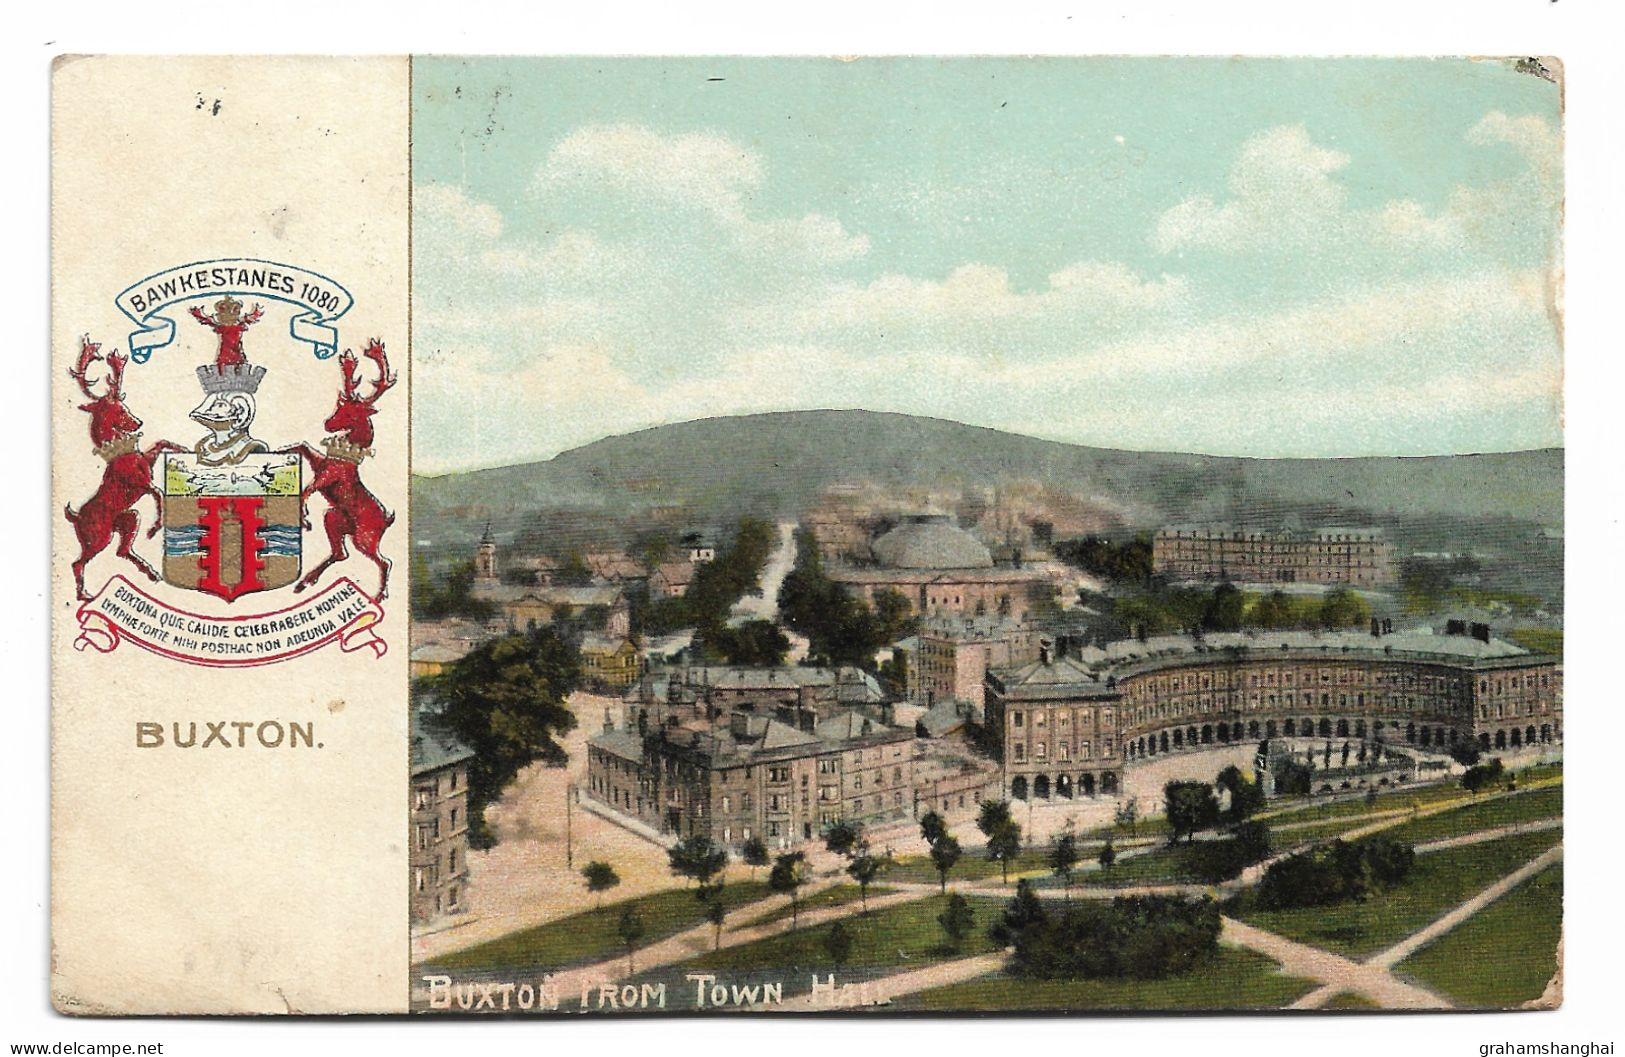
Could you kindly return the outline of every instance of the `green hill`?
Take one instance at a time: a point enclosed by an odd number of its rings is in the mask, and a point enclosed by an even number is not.
[[[414,479],[414,537],[439,543],[461,541],[489,520],[508,534],[565,514],[584,523],[635,520],[657,513],[701,524],[723,522],[745,512],[777,519],[797,519],[835,482],[863,482],[886,488],[984,489],[1021,482],[1070,498],[1097,512],[1111,527],[1144,528],[1170,521],[1228,520],[1267,524],[1292,515],[1309,525],[1353,519],[1397,526],[1437,522],[1561,527],[1564,454],[1561,449],[1416,458],[1252,459],[1106,449],[1052,442],[944,420],[888,413],[823,410],[722,417],[669,425],[600,440],[541,462]]]

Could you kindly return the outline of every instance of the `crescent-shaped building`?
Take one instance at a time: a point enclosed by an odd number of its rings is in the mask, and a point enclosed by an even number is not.
[[[1465,741],[1491,752],[1554,744],[1562,739],[1562,667],[1560,658],[1531,652],[1492,636],[1486,626],[1452,623],[1448,634],[1425,629],[1398,633],[1264,631],[1125,640],[1059,657],[1046,646],[1034,662],[987,672],[985,693],[987,726],[998,738],[1005,794],[1017,798],[1115,795],[1122,789],[1123,768],[1161,756],[1277,737],[1373,741],[1442,753]]]

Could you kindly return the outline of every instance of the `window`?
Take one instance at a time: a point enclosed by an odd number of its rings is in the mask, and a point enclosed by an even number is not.
[[[1022,744],[1016,744],[1013,746],[1014,752],[1014,761],[1019,763],[1025,762],[1025,752],[1026,746]]]
[[[1020,711],[1016,711],[1011,713],[1012,726],[1018,730],[1024,727],[1024,713]]]

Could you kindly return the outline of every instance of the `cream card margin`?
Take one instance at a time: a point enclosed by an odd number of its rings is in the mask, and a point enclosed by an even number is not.
[[[408,292],[410,67],[408,58],[61,57],[53,73],[51,400],[53,478],[52,993],[57,1009],[75,1013],[398,1012],[406,1010],[408,892],[407,871]],[[397,517],[384,545],[394,564],[393,588],[379,632],[391,648],[382,660],[330,646],[307,657],[246,671],[194,668],[124,644],[108,655],[74,652],[73,534],[61,511],[93,494],[103,466],[91,452],[81,394],[66,376],[81,333],[127,353],[130,327],[112,300],[127,285],[159,270],[197,260],[242,256],[280,261],[330,275],[355,295],[355,306],[339,323],[341,348],[383,336],[404,382],[380,402],[375,450],[362,479]],[[136,721],[313,720],[321,750],[136,749]],[[306,392],[283,398],[274,429],[263,405],[256,433],[273,443],[316,442],[337,390],[338,366],[329,360]],[[125,377],[130,409],[146,422],[144,444],[164,437],[190,446],[197,431],[184,417],[199,390],[161,391],[132,363]],[[287,337],[284,304],[247,338],[250,358],[287,377],[312,354]],[[182,317],[175,342],[152,357],[201,363],[214,337]],[[86,584],[93,592],[112,574],[135,572],[109,550],[91,563]],[[333,569],[372,591],[376,570],[355,558]],[[327,553],[316,501],[304,568]],[[150,500],[143,499],[141,552],[155,559]]]

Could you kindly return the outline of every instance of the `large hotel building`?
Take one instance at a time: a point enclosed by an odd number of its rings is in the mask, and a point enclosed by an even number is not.
[[[1160,529],[1153,538],[1153,571],[1178,579],[1213,580],[1265,583],[1297,583],[1375,587],[1392,584],[1397,578],[1393,547],[1379,528],[1325,527],[1311,531],[1284,530],[1271,532],[1217,526],[1171,526]]]
[[[879,686],[860,669],[783,668],[691,668],[650,674],[627,695],[621,728],[606,716],[605,729],[588,740],[588,797],[661,833],[677,836],[703,835],[730,847],[758,837],[770,848],[782,849],[816,837],[833,821],[846,820],[869,824],[909,818],[914,810],[915,771],[914,730],[886,723]]]
[[[1441,752],[1465,740],[1491,752],[1554,743],[1562,738],[1562,667],[1559,658],[1532,653],[1491,636],[1484,625],[1453,625],[1451,634],[1408,632],[1396,634],[1273,632],[1211,634],[1200,640],[1173,636],[1121,641],[1056,657],[1047,647],[1029,664],[988,672],[986,696],[987,725],[1000,736],[1005,793],[1016,798],[1112,794],[1121,788],[1123,766],[1165,754],[1278,737],[1371,740]]]

